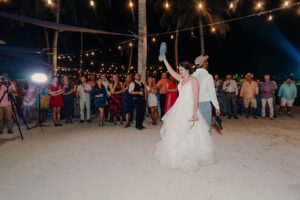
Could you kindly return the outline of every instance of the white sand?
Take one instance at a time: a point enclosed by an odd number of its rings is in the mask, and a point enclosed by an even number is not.
[[[251,119],[229,120],[224,119],[224,127],[223,136],[213,131],[213,137],[219,153],[220,161],[217,165],[202,168],[196,173],[183,173],[179,171],[163,168],[153,159],[152,155],[159,140],[159,127],[154,127],[146,123],[147,129],[141,133],[133,128],[125,129],[120,126],[115,127],[108,125],[102,128],[98,128],[95,122],[91,124],[82,124],[66,125],[61,128],[46,128],[42,134],[39,129],[25,131],[25,140],[21,141],[16,133],[10,137],[6,134],[0,135],[0,200],[158,200],[300,200],[300,115],[291,118],[284,117],[271,121],[267,119],[255,120]]]

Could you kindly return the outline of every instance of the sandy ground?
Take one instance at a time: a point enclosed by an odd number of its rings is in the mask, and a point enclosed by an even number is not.
[[[125,129],[120,126],[107,125],[101,128],[97,127],[96,123],[67,125],[60,128],[51,127],[45,128],[43,133],[40,129],[25,131],[25,140],[21,141],[17,133],[13,135],[0,134],[0,200],[7,200],[164,200],[300,200],[300,114],[293,117],[281,117],[273,121],[267,119],[253,120],[255,119],[224,120],[224,130],[222,136],[213,130],[213,136],[220,160],[217,164],[202,168],[197,172],[189,173],[163,168],[154,160],[152,155],[159,140],[159,127],[154,127],[146,122],[147,129],[141,132],[133,128]]]

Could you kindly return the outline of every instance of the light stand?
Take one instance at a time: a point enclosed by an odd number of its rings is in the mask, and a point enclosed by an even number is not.
[[[31,78],[32,81],[38,85],[38,102],[39,100],[38,107],[38,120],[35,126],[29,128],[27,129],[31,129],[35,128],[40,127],[43,132],[42,126],[43,127],[49,127],[49,125],[47,125],[43,124],[43,122],[41,118],[41,88],[41,84],[46,83],[48,79],[46,75],[42,73],[34,73]]]

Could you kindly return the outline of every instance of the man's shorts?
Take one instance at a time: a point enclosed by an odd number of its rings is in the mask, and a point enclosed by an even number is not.
[[[286,106],[287,105],[289,107],[293,107],[294,100],[290,100],[284,99],[282,97],[281,102],[281,106]]]
[[[245,108],[249,108],[250,105],[251,108],[255,108],[256,110],[257,106],[257,102],[255,98],[252,98],[248,99],[244,98],[243,101],[244,106]]]

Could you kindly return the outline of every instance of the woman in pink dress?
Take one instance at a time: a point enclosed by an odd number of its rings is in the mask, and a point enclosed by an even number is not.
[[[167,92],[166,103],[164,112],[167,113],[168,111],[174,104],[175,103],[178,96],[178,91],[177,84],[175,80],[172,76],[170,76],[169,81],[167,85]]]
[[[58,78],[56,77],[54,77],[52,82],[49,85],[48,89],[50,97],[50,107],[52,108],[53,112],[53,117],[55,126],[62,126],[62,124],[60,122],[60,111],[64,104],[63,103],[62,95],[63,91],[62,87],[58,82]]]

